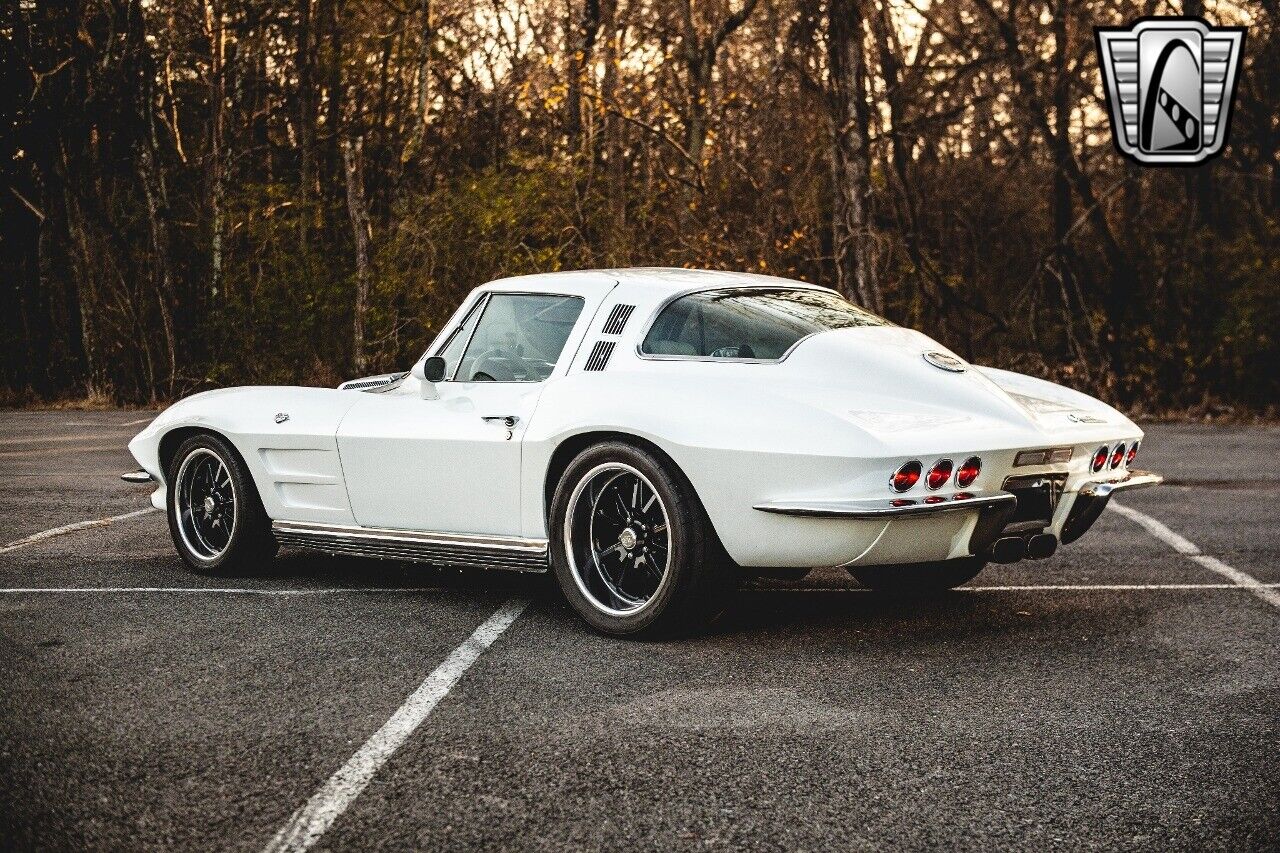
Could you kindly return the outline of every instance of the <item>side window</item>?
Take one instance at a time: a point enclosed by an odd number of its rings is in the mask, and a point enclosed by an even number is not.
[[[480,316],[484,299],[480,298],[464,318],[462,324],[454,329],[445,346],[436,354],[444,359],[446,366],[444,373],[444,377],[451,377],[456,369],[463,350]]]
[[[552,295],[495,293],[490,296],[453,378],[458,381],[539,382],[551,374],[585,302],[581,298]]]

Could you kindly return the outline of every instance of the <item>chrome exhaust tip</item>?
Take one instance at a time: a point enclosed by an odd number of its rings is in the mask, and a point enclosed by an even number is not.
[[[1025,539],[1016,536],[998,538],[991,548],[990,555],[992,561],[1003,564],[1009,564],[1018,562],[1026,556],[1027,544]]]
[[[1026,556],[1031,559],[1044,559],[1053,555],[1056,551],[1058,540],[1053,534],[1041,533],[1028,538],[1026,549]]]

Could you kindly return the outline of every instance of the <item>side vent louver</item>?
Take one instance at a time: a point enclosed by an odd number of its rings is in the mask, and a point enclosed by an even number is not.
[[[635,305],[620,304],[616,304],[612,310],[602,328],[602,333],[608,335],[617,335],[621,334],[625,327],[628,320],[635,308]]]
[[[611,310],[601,329],[602,335],[617,336],[622,333],[636,306],[628,304],[616,304]],[[610,359],[616,345],[616,341],[610,340],[599,340],[595,344],[583,368],[584,371],[601,371],[605,369]]]
[[[615,346],[615,341],[597,341],[583,369],[586,371],[599,371],[604,369],[607,365]]]

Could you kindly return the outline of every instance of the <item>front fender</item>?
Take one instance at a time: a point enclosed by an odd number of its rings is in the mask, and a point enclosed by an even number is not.
[[[166,438],[181,430],[206,430],[223,436],[236,448],[252,476],[270,518],[340,523],[353,522],[337,451],[336,434],[339,423],[360,396],[333,389],[267,386],[222,389],[194,395],[172,405],[129,442],[129,450],[138,462],[160,485],[152,502],[162,508],[167,473],[161,450],[167,449]]]

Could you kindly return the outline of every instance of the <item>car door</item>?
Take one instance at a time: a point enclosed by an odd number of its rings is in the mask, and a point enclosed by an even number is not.
[[[482,293],[435,353],[446,360],[445,379],[434,384],[438,399],[423,399],[419,382],[411,379],[393,392],[364,394],[339,426],[338,447],[355,519],[361,526],[452,533],[519,535],[521,520],[520,443],[546,380],[574,354],[568,343],[578,341],[585,300],[581,295],[495,291]]]

